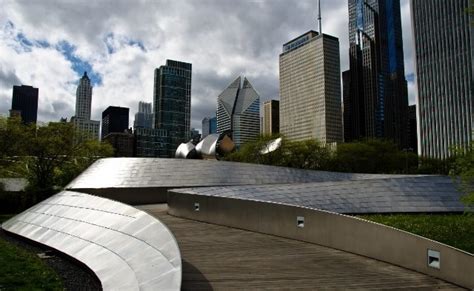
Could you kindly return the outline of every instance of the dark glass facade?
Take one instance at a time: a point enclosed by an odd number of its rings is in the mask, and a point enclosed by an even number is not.
[[[119,107],[113,106],[109,106],[102,114],[102,133],[101,135],[103,140],[109,133],[122,133],[128,129],[129,123],[129,108]]]
[[[170,60],[167,60],[166,65],[159,68],[155,69],[154,92],[154,102],[155,118],[154,127],[157,129],[162,129],[167,131],[169,139],[167,154],[163,157],[174,157],[174,154],[179,144],[189,141],[190,137],[190,123],[191,85],[192,65],[188,63]]]
[[[217,119],[215,116],[209,119],[209,134],[213,134],[217,133]]]
[[[140,128],[136,128],[134,131],[135,140],[134,155],[137,157],[163,157],[168,154],[169,146],[169,139],[166,130],[158,129]]]
[[[409,136],[408,149],[413,152],[417,153],[418,149],[418,144],[417,146],[418,141],[417,136],[417,124],[416,109],[416,105],[410,105],[408,109],[408,114],[409,122],[408,120],[409,128]]]
[[[19,113],[23,123],[37,123],[38,99],[39,89],[31,86],[20,85],[22,86],[13,86],[13,91],[11,112]]]
[[[349,0],[349,27],[350,55],[350,71],[346,74],[345,87],[349,89],[344,95],[344,104],[345,140],[350,141],[365,138],[385,138],[393,140],[401,147],[406,147],[408,140],[408,123],[407,111],[408,105],[407,86],[405,78],[400,9],[400,0]]]

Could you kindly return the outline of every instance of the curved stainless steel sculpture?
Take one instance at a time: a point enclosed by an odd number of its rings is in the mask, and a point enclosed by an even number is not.
[[[84,263],[96,274],[100,281],[104,290],[179,290],[181,285],[181,256],[176,240],[166,226],[155,218],[140,210],[124,204],[95,196],[74,192],[65,191],[53,196],[5,222],[1,227],[5,230],[56,249]]]
[[[190,159],[200,158],[203,159],[219,159],[226,154],[231,152],[235,149],[235,145],[231,138],[231,134],[230,130],[220,134],[210,134],[202,140],[194,147],[194,144],[191,142],[181,144],[176,151],[175,158]]]
[[[272,140],[271,140],[260,150],[260,154],[264,155],[272,152],[280,148],[282,143],[282,139],[280,136],[279,138]]]
[[[193,159],[197,157],[197,153],[194,145],[191,141],[187,143],[181,143],[178,147],[175,154],[175,158],[188,159]]]
[[[199,155],[204,159],[216,159],[216,154],[217,144],[219,139],[219,135],[217,134],[209,134],[196,145],[196,150]]]

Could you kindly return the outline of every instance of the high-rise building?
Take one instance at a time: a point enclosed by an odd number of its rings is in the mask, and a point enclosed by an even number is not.
[[[133,134],[127,130],[123,132],[112,132],[106,135],[103,139],[103,141],[107,142],[113,146],[114,150],[114,157],[134,157],[135,138]]]
[[[264,101],[263,124],[263,132],[261,132],[265,135],[270,135],[274,134],[279,133],[279,101],[277,100],[270,100],[265,102]]]
[[[76,90],[76,98],[75,117],[80,118],[86,120],[91,120],[91,112],[92,92],[93,88],[90,80],[85,71],[83,76],[80,80],[80,82]]]
[[[38,97],[39,89],[31,86],[22,85],[20,86],[13,86],[12,106],[10,111],[12,116],[16,115],[20,115],[23,123],[37,123]]]
[[[209,123],[210,118],[208,117],[204,117],[202,121],[202,129],[201,127],[202,134],[202,138],[204,138],[209,135],[210,127],[210,121]]]
[[[122,133],[128,129],[129,123],[129,108],[113,106],[109,106],[107,109],[102,112],[102,130],[101,135],[103,140],[109,133]]]
[[[352,107],[349,103],[354,100],[349,99],[350,83],[350,70],[345,70],[347,71],[342,72],[342,82],[343,86],[342,90],[343,104],[342,103],[343,109],[343,131],[344,140],[345,142],[347,138],[345,133],[350,132],[353,126],[350,122],[346,122],[346,120],[350,120],[350,118]]]
[[[323,143],[342,142],[341,90],[340,79],[340,69],[339,42],[337,38],[329,35],[318,33],[314,31],[310,31],[283,45],[283,52],[280,56],[280,133],[291,140],[316,139]]]
[[[134,152],[136,157],[162,157],[167,156],[169,148],[169,143],[168,132],[162,129],[148,128],[143,128],[139,127],[134,129],[135,143],[135,147]]]
[[[217,133],[217,119],[214,115],[214,117],[204,117],[202,121],[202,138],[204,138],[208,135]]]
[[[474,25],[474,16],[467,13],[468,9],[473,9],[473,2],[469,0],[444,1],[426,0],[412,0],[410,4],[411,8],[412,26],[416,60],[416,65],[418,136],[418,152],[421,156],[444,159],[450,156],[450,149],[454,146],[465,147],[474,140]]]
[[[232,134],[234,143],[238,147],[244,143],[255,139],[259,136],[260,130],[260,99],[259,95],[245,76],[242,86],[241,83],[241,77],[239,76],[218,96],[217,113],[217,133],[222,133],[227,130],[232,130]]]
[[[78,87],[76,91],[76,109],[75,116],[71,117],[71,121],[74,125],[77,131],[76,137],[76,141],[84,139],[99,139],[99,135],[100,121],[90,120],[91,112],[92,92],[92,88],[90,80],[87,75],[85,71],[83,76],[80,80]]]
[[[408,127],[409,125],[408,131],[408,135],[409,137],[408,142],[407,149],[415,153],[417,153],[418,140],[417,139],[417,124],[416,109],[416,105],[410,105],[408,109]]]
[[[217,132],[217,118],[218,117],[214,116],[213,117],[209,119],[209,134],[216,134]]]
[[[350,141],[362,138],[385,138],[393,140],[401,147],[406,147],[408,137],[407,113],[408,105],[407,86],[405,78],[400,6],[399,0],[348,0],[349,16],[350,72],[343,86],[349,88],[344,105],[345,140]]]
[[[141,101],[140,100],[138,108],[138,112],[135,114],[134,127],[135,128],[153,128],[153,121],[152,104]]]
[[[167,60],[165,66],[155,69],[154,90],[154,128],[159,129],[166,130],[168,135],[169,141],[168,148],[164,157],[173,157],[177,148],[181,143],[189,141],[190,135],[191,90],[192,65],[188,63],[170,60]]]

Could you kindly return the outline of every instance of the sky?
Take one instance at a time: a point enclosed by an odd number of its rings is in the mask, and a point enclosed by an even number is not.
[[[239,75],[246,76],[260,95],[262,102],[271,99],[279,99],[279,71],[278,60],[284,43],[312,29],[317,30],[317,0],[106,0],[102,1],[78,0],[0,0],[0,88],[0,114],[6,115],[11,107],[12,85],[31,85],[39,89],[38,122],[58,121],[62,117],[74,116],[75,92],[80,78],[86,70],[93,83],[92,119],[100,120],[102,111],[111,105],[130,108],[130,126],[133,125],[134,114],[137,110],[139,101],[152,102],[154,69],[165,64],[167,58],[192,63],[191,126],[200,129],[202,117],[214,115],[217,103],[217,96]],[[338,37],[340,44],[341,71],[348,70],[348,15],[347,0],[321,0],[323,32]],[[415,104],[414,79],[414,64],[408,0],[401,0],[401,11],[406,73],[410,104]]]

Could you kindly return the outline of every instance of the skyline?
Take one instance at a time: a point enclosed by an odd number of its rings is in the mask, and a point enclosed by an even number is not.
[[[93,3],[77,3],[33,2],[4,0],[4,10],[0,12],[0,114],[7,114],[11,106],[12,86],[24,84],[40,88],[38,119],[42,123],[74,115],[75,89],[84,71],[88,71],[94,86],[92,110],[92,119],[100,119],[100,113],[110,105],[130,108],[130,120],[137,111],[138,101],[153,102],[153,73],[167,58],[193,63],[191,127],[200,128],[203,117],[213,115],[217,105],[217,96],[236,75],[246,75],[251,79],[261,96],[262,102],[271,99],[279,99],[278,60],[282,44],[307,30],[317,29],[317,1],[299,1],[293,6],[284,1],[243,1],[237,7],[230,1],[177,2],[165,1],[145,2],[131,6],[127,1]],[[322,12],[323,32],[338,37],[340,41],[341,72],[349,68],[347,0],[333,1],[322,0]],[[401,6],[406,75],[408,81],[410,104],[414,104],[413,75],[414,65],[408,0],[401,0]],[[50,17],[43,18],[46,12]]]

